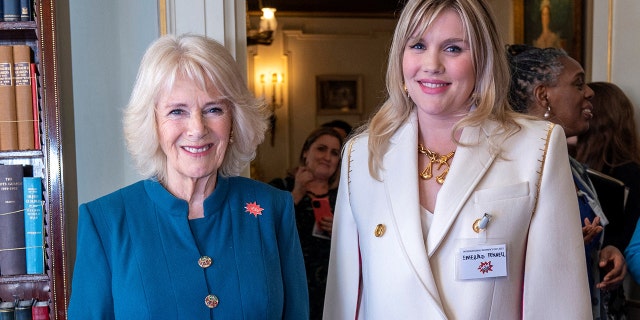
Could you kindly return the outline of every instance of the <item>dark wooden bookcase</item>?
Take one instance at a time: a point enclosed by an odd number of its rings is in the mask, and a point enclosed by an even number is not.
[[[40,275],[0,276],[0,298],[5,301],[11,301],[16,298],[25,299],[35,298],[42,301],[49,301],[50,311],[50,319],[66,319],[66,311],[69,297],[67,269],[65,257],[65,236],[64,192],[62,171],[63,167],[61,127],[61,107],[59,103],[58,68],[56,54],[55,0],[34,0],[32,16],[34,21],[0,22],[0,45],[28,44],[32,49],[38,72],[37,78],[38,84],[41,150],[14,151],[0,152],[0,163],[32,165],[34,176],[43,177],[44,204],[45,273]]]

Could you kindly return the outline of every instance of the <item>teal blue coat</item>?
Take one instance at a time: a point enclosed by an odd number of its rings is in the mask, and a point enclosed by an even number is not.
[[[204,202],[205,215],[204,219],[188,220],[188,203],[171,195],[159,182],[151,180],[141,181],[79,207],[77,251],[68,316],[71,320],[104,319],[308,319],[308,297],[303,259],[295,223],[293,202],[290,194],[259,182],[241,177],[219,177],[214,191]],[[216,295],[220,303],[214,308],[206,307],[204,300],[210,294]],[[202,255],[213,258],[213,264],[207,268],[199,267],[198,260]],[[264,210],[247,210],[254,203]]]

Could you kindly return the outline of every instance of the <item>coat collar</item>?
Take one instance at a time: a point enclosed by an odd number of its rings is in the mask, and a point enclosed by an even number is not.
[[[436,251],[446,236],[461,210],[490,166],[497,156],[496,152],[490,152],[491,148],[489,144],[489,133],[495,129],[496,123],[488,122],[481,127],[467,127],[463,130],[460,141],[464,145],[457,148],[455,157],[452,159],[451,168],[446,180],[438,194],[434,214],[434,219],[429,231],[427,240],[430,257]]]
[[[435,299],[440,303],[428,260],[436,251],[447,235],[456,218],[477,185],[496,157],[489,152],[488,139],[488,132],[492,132],[496,124],[490,121],[481,127],[468,127],[462,130],[461,143],[469,145],[458,147],[445,183],[439,192],[434,214],[434,219],[427,236],[428,255],[425,247],[420,216],[421,212],[419,201],[417,149],[418,139],[418,129],[417,116],[415,111],[406,122],[399,128],[390,141],[390,146],[383,160],[384,169],[382,173],[383,182],[390,201],[392,223],[397,229],[402,248],[419,277]]]

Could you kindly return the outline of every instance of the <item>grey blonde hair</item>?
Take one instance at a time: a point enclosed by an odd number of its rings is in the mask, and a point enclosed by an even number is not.
[[[230,106],[232,117],[231,131],[233,142],[229,144],[225,156],[218,173],[223,176],[236,176],[255,156],[257,146],[263,141],[270,114],[263,101],[255,98],[248,88],[237,64],[226,48],[214,40],[200,35],[185,34],[180,36],[170,35],[163,36],[152,43],[143,56],[129,102],[124,111],[123,123],[126,145],[140,172],[145,178],[155,178],[163,182],[166,176],[167,158],[160,146],[158,139],[155,109],[162,94],[171,90],[177,78],[182,77],[192,81],[203,90],[211,90],[210,86],[215,87]]]
[[[414,110],[415,104],[406,94],[404,90],[402,61],[404,52],[414,33],[423,34],[440,13],[448,9],[452,9],[459,14],[472,51],[476,81],[474,90],[469,99],[469,106],[476,104],[476,110],[470,112],[455,125],[452,134],[452,139],[460,144],[454,137],[455,132],[463,127],[479,125],[487,119],[497,120],[501,125],[494,134],[515,132],[520,128],[513,119],[518,116],[511,110],[507,100],[509,81],[509,71],[504,51],[504,46],[494,21],[493,15],[484,0],[409,0],[402,12],[395,30],[390,50],[386,78],[387,99],[368,123],[369,143],[369,170],[372,177],[379,179],[379,173],[383,168],[382,160],[389,147],[390,138]]]

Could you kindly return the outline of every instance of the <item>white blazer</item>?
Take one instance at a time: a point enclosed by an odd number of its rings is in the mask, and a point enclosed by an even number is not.
[[[355,138],[345,147],[333,229],[332,244],[324,311],[324,320],[360,319],[588,319],[592,316],[578,203],[569,165],[566,141],[562,128],[545,121],[521,120],[522,130],[498,143],[502,150],[500,157],[490,151],[488,135],[497,124],[489,121],[481,127],[464,128],[460,141],[473,145],[458,147],[446,180],[438,194],[433,220],[427,236],[423,236],[419,204],[417,152],[418,136],[417,119],[415,113],[397,131],[383,160],[382,181],[373,179],[368,172],[368,140],[366,134]],[[507,276],[476,280],[459,280],[456,272],[459,249],[488,244],[505,244],[507,249]],[[486,212],[493,216],[484,233],[475,233],[471,225]],[[387,230],[380,236],[374,235],[379,224]]]

